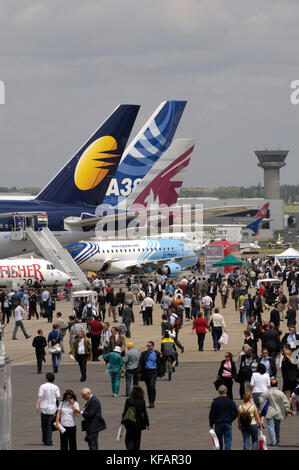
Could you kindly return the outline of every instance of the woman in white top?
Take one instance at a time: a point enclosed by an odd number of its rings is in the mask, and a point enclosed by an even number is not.
[[[258,409],[260,405],[259,401],[259,398],[262,393],[266,391],[270,388],[270,377],[268,373],[266,373],[266,368],[264,364],[263,363],[259,363],[257,367],[256,372],[253,373],[251,378],[250,387],[252,392],[252,396],[255,404]]]
[[[56,428],[60,430],[60,449],[64,451],[71,450],[77,450],[76,435],[76,416],[80,416],[80,408],[78,403],[76,397],[75,393],[71,390],[66,390],[63,396],[63,398],[58,408],[56,418]],[[61,425],[64,430],[60,428]]]

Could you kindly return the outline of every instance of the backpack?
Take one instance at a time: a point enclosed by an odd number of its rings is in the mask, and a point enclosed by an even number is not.
[[[281,303],[284,304],[288,303],[287,302],[287,299],[285,295],[283,294],[281,299]]]
[[[125,413],[121,423],[125,425],[136,425],[136,408],[132,406],[130,406]]]
[[[245,309],[248,311],[250,308],[250,303],[248,299],[246,299],[244,305]]]
[[[249,409],[252,405],[248,408],[248,409],[246,412],[243,408],[243,411],[239,413],[239,421],[241,425],[241,426],[246,427],[250,426],[251,424],[252,419],[251,415],[248,411]]]
[[[174,323],[175,328],[179,328],[180,330],[181,326],[181,320],[179,316],[177,315],[175,318],[175,325]]]

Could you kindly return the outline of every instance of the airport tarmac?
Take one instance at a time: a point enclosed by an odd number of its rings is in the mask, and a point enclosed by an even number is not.
[[[246,325],[240,325],[239,313],[234,311],[233,302],[230,298],[226,309],[219,308],[225,320],[229,337],[228,345],[221,351],[214,352],[211,335],[207,333],[203,352],[197,351],[197,336],[192,331],[192,322],[185,322],[179,336],[185,350],[183,354],[179,353],[180,364],[170,383],[165,377],[158,380],[156,408],[148,410],[152,430],[143,432],[142,441],[142,449],[187,450],[211,450],[208,417],[211,401],[217,394],[213,385],[220,363],[224,356],[224,350],[231,351],[235,356],[235,361],[241,348],[242,333]],[[26,340],[21,331],[17,333],[18,340],[14,342],[11,338],[14,320],[7,326],[4,338],[7,356],[11,359],[12,373],[13,413],[12,418],[12,450],[43,450],[41,443],[40,418],[34,409],[39,385],[44,382],[44,373],[52,371],[51,357],[47,352],[47,361],[44,365],[42,375],[36,374],[36,362],[32,341],[38,328],[42,328],[46,338],[52,325],[42,318],[38,320],[34,319],[24,321],[25,328],[32,338]],[[124,393],[124,381],[122,381],[119,398],[112,398],[110,378],[105,372],[103,361],[88,364],[86,385],[101,399],[104,417],[107,423],[107,430],[99,434],[100,449],[125,449],[124,440],[120,443],[115,441],[125,400]],[[132,340],[139,351],[144,350],[147,340],[153,340],[159,350],[161,338],[161,329],[160,325],[162,311],[160,305],[154,305],[153,326],[143,326],[139,305],[134,306],[135,322],[132,326]],[[68,356],[68,332],[65,341],[66,352],[63,356],[55,382],[60,388],[62,395],[66,388],[74,389],[80,405],[84,405],[80,392],[82,385],[78,365]],[[298,434],[298,417],[290,417],[281,426],[281,445],[270,449],[299,449]],[[72,302],[57,302],[57,311],[61,311],[66,322],[72,311]],[[241,433],[234,422],[233,429],[233,449],[242,449]],[[79,449],[88,449],[78,422],[78,435],[77,440]],[[59,434],[55,432],[53,449],[59,449]],[[239,386],[235,383],[234,396],[236,403],[240,403],[238,390]],[[283,333],[287,331],[286,320],[282,324]],[[220,296],[217,297],[216,306],[220,307]],[[264,318],[268,318],[269,310],[264,313]]]

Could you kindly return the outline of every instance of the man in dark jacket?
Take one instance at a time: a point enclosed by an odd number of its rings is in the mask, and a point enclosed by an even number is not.
[[[277,308],[277,304],[275,303],[273,308],[270,313],[270,318],[269,322],[274,324],[274,328],[278,330],[280,325],[280,316],[279,311]]]
[[[106,429],[106,425],[102,415],[100,402],[96,396],[92,394],[91,390],[87,388],[83,388],[81,391],[82,398],[87,401],[82,413],[84,420],[82,423],[82,430],[86,432],[85,440],[88,444],[90,450],[98,450],[98,433],[103,430]]]
[[[225,450],[230,450],[232,442],[232,422],[237,418],[238,414],[238,410],[235,402],[227,397],[227,388],[225,385],[221,385],[218,389],[219,397],[216,398],[212,403],[209,415],[209,422],[211,430],[215,426],[215,432],[218,438],[220,446],[220,450],[224,449],[223,448],[223,438],[224,442]]]
[[[238,304],[239,298],[241,294],[241,289],[239,285],[235,285],[233,288],[232,295],[232,299],[234,299],[235,307],[235,311],[239,310],[238,309]]]
[[[126,327],[126,336],[127,338],[131,338],[130,324],[133,323],[134,323],[134,315],[133,310],[125,301],[125,305],[123,311],[122,320]]]
[[[154,349],[154,342],[148,340],[147,345],[147,351],[142,352],[139,362],[138,368],[138,372],[140,379],[145,381],[149,402],[149,408],[154,408],[155,399],[156,397],[156,383],[157,377],[162,375],[160,353]]]
[[[264,330],[262,334],[262,348],[266,348],[268,351],[270,356],[275,360],[278,353],[279,353],[280,349],[280,339],[279,332],[274,328],[274,324],[273,323],[269,323],[269,329]]]
[[[296,325],[296,309],[288,305],[288,309],[286,313],[285,317],[287,320],[287,327],[291,326],[292,325]]]

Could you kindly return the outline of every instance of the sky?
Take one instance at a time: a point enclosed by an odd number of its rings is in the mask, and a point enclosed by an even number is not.
[[[299,78],[298,54],[299,50],[299,3],[295,0],[183,0],[47,0],[0,0],[0,80],[5,84],[5,104],[0,104],[0,155],[1,161],[0,186],[43,187],[120,103],[140,104],[141,108],[131,135],[132,139],[161,102],[167,99],[186,99],[188,103],[176,133],[177,138],[196,137],[196,144],[184,183],[184,187],[248,186],[263,183],[263,170],[257,166],[256,149],[288,149],[287,166],[281,170],[281,184],[299,184],[299,105],[290,103],[291,82]]]

